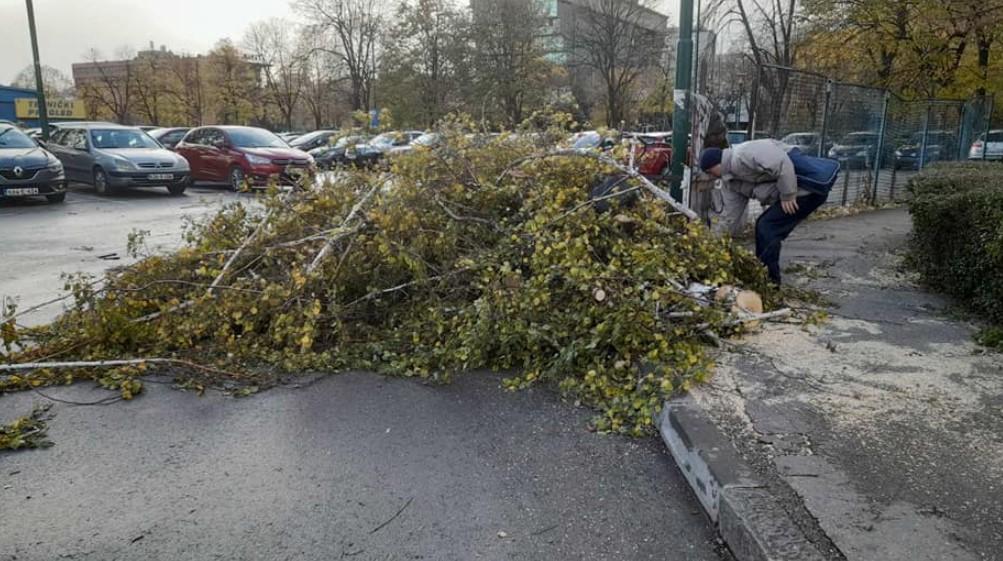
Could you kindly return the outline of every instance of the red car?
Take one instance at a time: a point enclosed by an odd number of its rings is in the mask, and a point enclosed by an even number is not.
[[[597,131],[588,131],[574,135],[569,141],[573,150],[596,150],[605,151],[613,148],[624,138],[632,138],[638,141],[632,148],[635,160],[635,166],[640,174],[653,181],[662,179],[669,174],[671,161],[671,133],[628,133],[622,137],[612,138],[603,138]]]
[[[645,133],[633,135],[640,143],[633,148],[636,165],[640,173],[649,179],[654,180],[662,178],[670,173],[672,153],[671,142],[671,133]]]
[[[293,184],[300,175],[314,171],[314,160],[309,154],[289,146],[285,141],[265,129],[239,126],[209,126],[192,129],[175,147],[175,151],[189,162],[192,181],[225,182],[235,191],[242,189],[245,183],[261,186],[273,180],[281,184]]]

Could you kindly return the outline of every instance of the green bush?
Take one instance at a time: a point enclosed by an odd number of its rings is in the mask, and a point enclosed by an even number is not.
[[[927,284],[936,289],[959,299],[973,310],[994,323],[1003,324],[1003,166],[989,162],[966,162],[937,165],[916,175],[908,186],[914,197],[909,204],[914,224],[911,261]]]

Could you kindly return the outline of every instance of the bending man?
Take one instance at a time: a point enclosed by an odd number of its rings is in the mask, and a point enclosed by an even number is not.
[[[756,255],[766,267],[771,281],[781,283],[780,258],[781,245],[796,226],[825,202],[838,173],[839,162],[804,155],[797,149],[771,139],[749,141],[728,149],[708,148],[701,154],[700,167],[706,174],[723,179],[725,218],[734,234],[741,231],[748,201],[755,197],[766,209],[756,221]]]

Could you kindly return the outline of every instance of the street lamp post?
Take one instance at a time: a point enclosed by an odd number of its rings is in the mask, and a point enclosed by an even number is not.
[[[693,48],[692,32],[693,16],[693,0],[680,0],[680,10],[679,33],[676,52],[676,67],[673,115],[672,160],[671,172],[672,177],[670,193],[678,202],[683,200],[681,185],[684,171],[684,163],[688,149],[689,119],[689,92],[691,88]]]
[[[36,83],[38,112],[42,138],[47,142],[49,138],[48,115],[42,75],[42,68],[40,62],[33,6],[33,0],[26,0],[27,11],[35,74]]]

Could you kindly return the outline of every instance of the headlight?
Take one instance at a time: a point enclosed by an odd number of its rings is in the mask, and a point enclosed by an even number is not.
[[[54,160],[50,160],[47,164],[46,168],[51,171],[60,172],[63,170],[63,165],[59,160],[55,159]]]
[[[864,150],[856,153],[855,157],[866,157],[868,156],[868,152],[865,150]]]
[[[251,154],[247,154],[246,157],[248,162],[253,165],[266,165],[271,163],[271,160],[268,158]]]
[[[315,163],[315,158],[311,155],[308,154],[308,156],[307,161],[309,165],[314,165]]]
[[[120,157],[114,157],[110,160],[112,169],[124,170],[128,170],[135,169],[134,164],[130,161],[124,158]]]
[[[896,157],[901,158],[903,155],[902,151],[900,150],[896,150],[894,154]]]
[[[828,154],[830,158],[837,158],[838,154],[836,150],[831,148]]]

